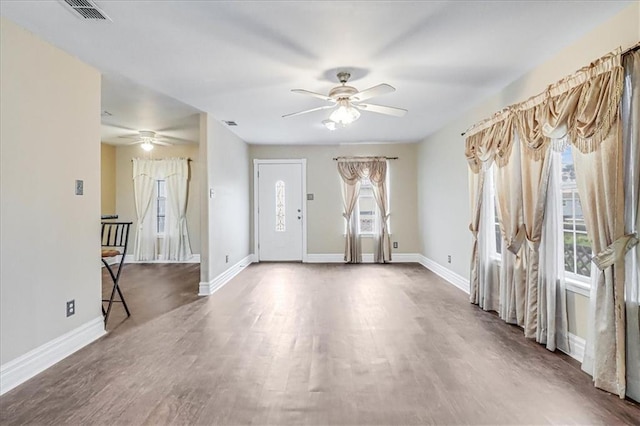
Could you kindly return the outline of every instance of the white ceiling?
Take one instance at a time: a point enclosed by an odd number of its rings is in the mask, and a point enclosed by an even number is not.
[[[229,128],[248,143],[318,143],[419,141],[461,113],[507,85],[626,6],[632,1],[432,1],[428,2],[360,1],[95,1],[110,18],[110,22],[85,21],[73,15],[62,1],[1,2],[1,14],[102,71],[108,84],[103,91],[103,107],[115,109],[109,123],[135,129],[153,126],[175,128],[177,123],[149,118],[167,108],[177,114],[164,117],[177,122],[202,109],[220,120],[235,120],[239,126]],[[327,110],[284,119],[281,115],[323,105],[323,101],[290,92],[295,87],[326,94],[337,82],[334,76],[337,69],[352,70],[351,84],[361,90],[380,83],[392,84],[398,91],[370,100],[374,103],[407,108],[408,114],[400,119],[367,112],[349,127],[330,132],[320,124],[330,114]],[[135,94],[157,91],[194,108],[157,96],[158,106],[136,98]],[[152,90],[123,90],[120,84],[143,86]]]

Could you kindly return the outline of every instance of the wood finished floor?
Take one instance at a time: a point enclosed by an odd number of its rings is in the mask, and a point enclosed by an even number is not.
[[[197,267],[185,271],[183,265],[128,265],[125,293],[135,316],[125,321],[114,321],[112,332],[0,398],[1,424],[151,424],[613,424],[640,424],[640,407],[593,388],[589,377],[567,356],[552,353],[524,338],[520,330],[469,304],[466,295],[419,265],[335,265],[257,264],[249,267],[211,297],[196,298]],[[143,296],[152,286],[167,297]],[[141,307],[147,300],[153,309]]]

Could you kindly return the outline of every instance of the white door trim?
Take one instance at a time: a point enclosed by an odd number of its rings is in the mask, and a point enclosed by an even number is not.
[[[257,190],[258,186],[258,166],[261,164],[300,164],[302,168],[302,256],[302,262],[307,264],[307,201],[306,196],[307,192],[306,179],[306,159],[253,159],[253,173],[254,177],[253,186],[253,204],[254,230],[253,234],[254,238],[254,252],[255,258],[259,263],[259,220],[258,213],[259,195]]]

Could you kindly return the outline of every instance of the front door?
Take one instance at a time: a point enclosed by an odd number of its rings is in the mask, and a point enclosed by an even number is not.
[[[258,248],[260,261],[302,261],[303,236],[302,203],[302,164],[296,163],[259,163],[257,180],[258,202]]]

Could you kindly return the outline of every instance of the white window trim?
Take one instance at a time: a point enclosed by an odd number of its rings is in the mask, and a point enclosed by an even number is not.
[[[565,271],[565,275],[564,275],[566,290],[575,293],[580,294],[588,298],[590,295],[591,287],[590,282],[590,278],[579,276],[575,274],[569,273]]]

